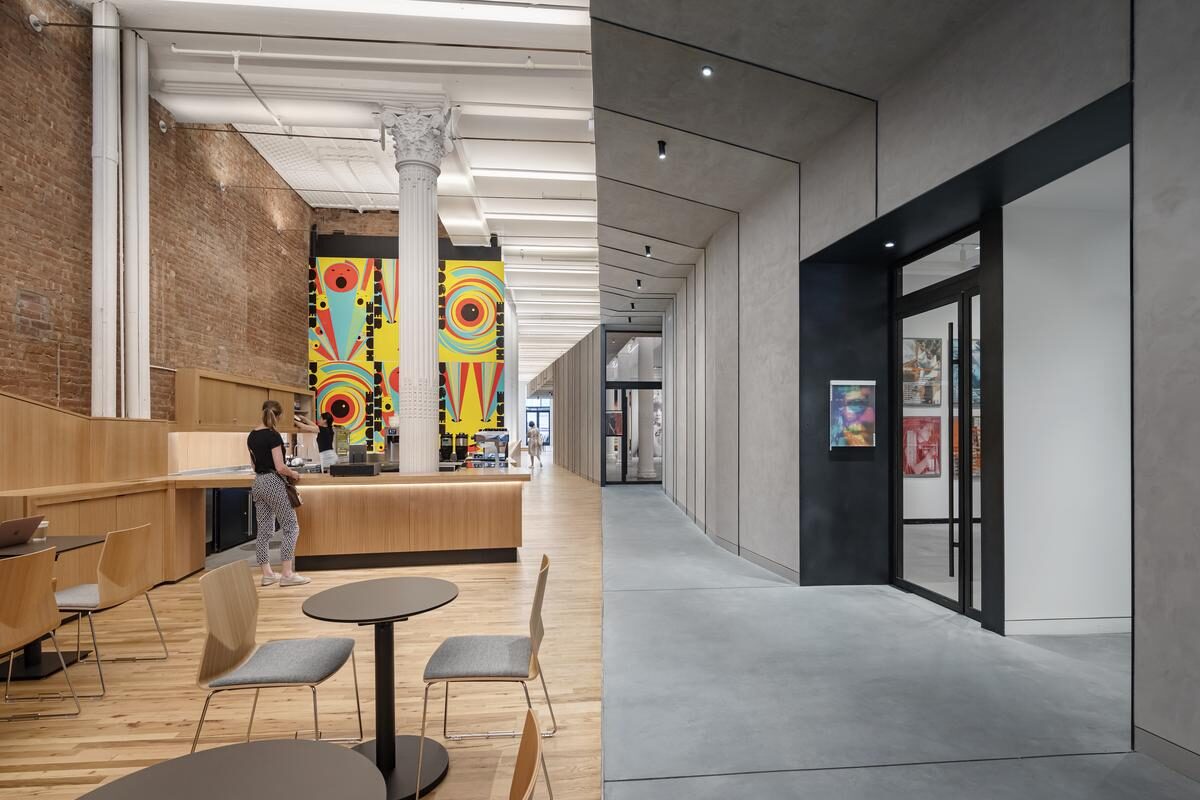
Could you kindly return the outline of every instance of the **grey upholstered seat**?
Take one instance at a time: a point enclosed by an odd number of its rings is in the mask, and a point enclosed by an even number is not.
[[[451,637],[445,640],[428,660],[424,673],[424,681],[473,678],[530,678],[531,642],[529,636],[513,635],[469,635]]]
[[[311,685],[320,683],[338,671],[350,658],[354,645],[354,639],[338,637],[322,637],[318,638],[269,641],[258,648],[247,661],[229,673],[211,682],[210,688],[230,688],[243,685],[279,685],[284,684]]]
[[[88,583],[74,586],[55,592],[55,599],[59,610],[97,609],[100,603],[99,586],[95,583]]]

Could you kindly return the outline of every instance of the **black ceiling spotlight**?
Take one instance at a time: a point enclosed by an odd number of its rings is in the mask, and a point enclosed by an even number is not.
[[[630,303],[631,310],[636,310],[635,303],[633,302]]]
[[[658,156],[659,160],[665,160],[667,156],[666,151],[666,144],[665,140],[658,140],[657,144],[658,146]]]
[[[492,233],[490,237],[490,244],[491,248],[496,248],[499,246],[498,237],[497,233]]]
[[[642,288],[642,280],[640,279],[636,279],[636,288],[640,291]]]
[[[627,322],[631,324],[632,322],[632,317],[630,316],[627,317]]]
[[[644,249],[644,254],[647,258],[651,257],[651,246],[647,244]]]

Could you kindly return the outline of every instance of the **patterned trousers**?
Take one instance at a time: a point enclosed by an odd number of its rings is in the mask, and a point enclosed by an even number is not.
[[[256,474],[251,492],[251,497],[256,511],[257,535],[255,552],[257,564],[261,565],[269,563],[270,555],[269,549],[277,518],[279,523],[282,536],[282,560],[293,561],[299,533],[297,516],[288,499],[283,478],[274,472],[268,473]]]

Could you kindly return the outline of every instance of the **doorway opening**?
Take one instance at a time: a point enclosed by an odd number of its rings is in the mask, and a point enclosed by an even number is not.
[[[602,485],[643,483],[650,484],[661,483],[663,475],[663,456],[664,408],[662,384],[662,337],[660,332],[609,331],[605,335],[605,380],[602,428]]]

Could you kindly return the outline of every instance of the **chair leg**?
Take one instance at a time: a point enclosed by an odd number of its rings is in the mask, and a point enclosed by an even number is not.
[[[94,624],[92,612],[80,612],[80,617],[86,614],[89,624],[93,646],[93,655],[100,683],[100,692],[97,694],[80,694],[79,697],[87,699],[95,699],[104,697],[106,694],[106,686],[101,663],[102,659],[99,649]],[[80,658],[78,663],[82,663],[84,659]],[[77,642],[78,640],[78,630],[77,632]]]
[[[50,636],[60,663],[62,671],[76,709],[72,712],[37,712],[0,717],[0,722],[20,720],[30,720],[72,717],[78,716],[81,712],[81,707],[78,696],[73,688],[62,652],[58,644],[56,636],[52,630]],[[46,699],[52,697],[60,699],[65,697],[62,693],[46,694],[27,696],[16,696],[10,695],[10,690],[15,650],[9,653],[8,667],[5,685],[4,702],[30,701]]]
[[[260,691],[256,687],[251,710],[246,735],[246,742],[249,743],[251,739],[251,733],[256,711],[257,704],[259,697]]]
[[[317,689],[315,685],[311,685],[310,688],[312,694],[314,729],[314,741],[321,741],[320,736],[317,699]]]
[[[364,733],[357,669],[356,659],[353,650],[351,651],[352,667],[352,671],[354,680],[356,707],[358,726],[358,743],[364,741]]]
[[[190,752],[194,753],[197,747],[202,727],[204,723],[209,706],[212,699],[217,692],[211,690],[206,697],[200,718],[196,730]]]
[[[541,765],[546,784],[547,790],[550,800],[553,800],[553,793],[545,757],[545,752],[543,747],[541,754]],[[533,708],[531,699],[526,682],[522,682],[522,686],[528,707],[532,712]]]
[[[414,800],[419,800],[421,792],[421,770],[423,759],[423,754],[427,720],[428,704],[429,694],[432,684],[426,683],[424,691],[424,695],[421,726],[418,750],[418,755],[416,775],[416,784],[414,796]],[[449,683],[447,683],[447,705],[448,701]]]
[[[491,731],[480,733],[449,734],[448,729],[449,705],[449,698],[451,682],[447,680],[443,724],[443,734],[446,739],[452,741],[460,741],[476,739],[507,738],[518,738],[522,732],[518,730],[500,731]],[[473,681],[477,682],[490,682],[488,681]]]
[[[125,656],[110,658],[107,660],[111,663],[131,663],[149,661],[162,661],[167,660],[169,656],[164,636],[148,591],[143,594],[145,598],[162,648],[162,655],[150,656]]]
[[[552,726],[550,732],[542,731],[540,735],[544,738],[553,737],[558,732],[558,728],[556,719],[544,676],[544,672],[539,665],[539,677],[552,721]]]

